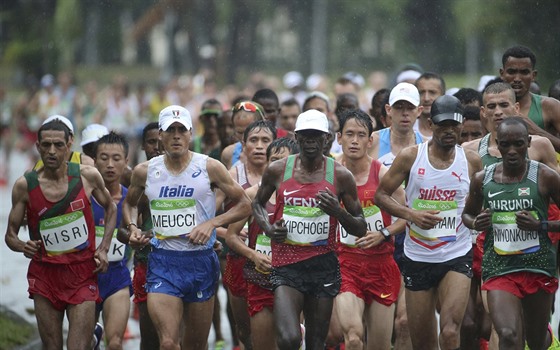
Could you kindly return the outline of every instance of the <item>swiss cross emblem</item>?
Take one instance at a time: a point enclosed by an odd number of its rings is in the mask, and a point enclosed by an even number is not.
[[[425,169],[423,168],[419,168],[418,170],[418,174],[420,175],[424,175],[425,173]]]
[[[172,110],[173,117],[176,119],[179,119],[180,111],[178,110]]]

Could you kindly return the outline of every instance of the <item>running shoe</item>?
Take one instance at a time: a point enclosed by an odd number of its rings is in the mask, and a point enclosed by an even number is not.
[[[98,350],[100,349],[100,345],[103,338],[103,327],[100,323],[96,323],[95,329],[94,332],[94,337],[95,343],[94,350]]]

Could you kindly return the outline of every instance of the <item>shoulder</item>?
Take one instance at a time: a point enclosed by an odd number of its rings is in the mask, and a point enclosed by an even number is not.
[[[147,170],[149,165],[149,161],[145,161],[145,162],[140,163],[133,168],[132,173],[134,175],[136,175],[147,174]]]
[[[399,154],[395,157],[400,159],[409,160],[415,160],[418,154],[420,147],[421,144],[417,144],[415,145],[404,148],[401,152],[400,150]]]
[[[252,200],[256,197],[256,193],[257,193],[260,186],[258,185],[260,184],[256,184],[252,186],[245,191],[249,198]]]
[[[16,181],[13,186],[13,192],[15,193],[22,194],[27,192],[28,187],[28,183],[26,178],[24,177],[26,176],[20,176]]]
[[[481,162],[481,159],[478,153],[478,152],[475,151],[471,149],[466,149],[463,147],[464,152],[466,157],[469,162]]]
[[[80,153],[81,160],[81,164],[87,165],[94,166],[95,164],[93,159],[87,155],[83,153]]]
[[[477,151],[481,141],[481,137],[480,139],[473,140],[471,141],[465,142],[461,145],[465,150],[466,151],[468,150]]]
[[[80,169],[81,175],[87,179],[92,179],[96,176],[100,174],[99,172],[94,166],[85,164],[80,164]]]
[[[541,103],[543,110],[552,112],[555,111],[559,111],[560,109],[560,101],[550,97],[545,96],[541,96]],[[551,117],[560,118],[560,115],[556,114],[551,116]]]

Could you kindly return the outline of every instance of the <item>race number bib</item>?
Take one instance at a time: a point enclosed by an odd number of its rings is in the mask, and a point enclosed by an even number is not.
[[[540,249],[540,243],[539,236],[537,231],[526,231],[519,229],[516,223],[516,217],[514,212],[494,212],[492,215],[492,221],[494,241],[494,249],[497,254],[502,255],[507,255],[526,254],[535,252]],[[539,216],[533,211],[529,212],[536,218]]]
[[[272,256],[271,244],[271,240],[270,237],[269,237],[264,234],[259,234],[257,237],[255,250],[260,253],[266,255],[271,258]]]
[[[427,241],[438,241],[450,242],[456,240],[457,220],[457,201],[439,201],[415,199],[413,202],[412,208],[416,210],[436,210],[440,211],[438,215],[442,219],[433,229],[425,230],[412,223],[410,225],[410,235],[419,239]]]
[[[379,231],[384,227],[383,222],[383,218],[380,210],[376,205],[363,208],[363,211],[367,225],[367,231]],[[340,231],[340,242],[348,246],[352,247],[356,247],[356,241],[357,237],[348,233],[341,225],[339,225]]]
[[[107,253],[109,263],[110,262],[115,262],[123,260],[125,256],[126,245],[121,242],[117,240],[117,234],[118,230],[115,229],[112,236],[110,245],[109,249]],[[96,233],[96,248],[101,244],[104,234],[104,227],[97,226],[95,227]]]
[[[184,237],[188,235],[197,224],[196,215],[196,201],[193,199],[155,199],[150,202],[150,208],[152,216],[153,228],[155,234],[158,239],[164,239],[172,237]]]
[[[69,213],[51,218],[41,220],[39,226],[40,234],[46,251],[49,256],[71,253],[85,249],[88,245],[88,235],[87,224],[82,210]]]
[[[321,210],[321,209],[313,207],[291,206],[285,206],[283,214],[288,233],[287,236],[286,243],[297,245],[326,245],[327,243],[329,232],[329,225],[330,217]]]

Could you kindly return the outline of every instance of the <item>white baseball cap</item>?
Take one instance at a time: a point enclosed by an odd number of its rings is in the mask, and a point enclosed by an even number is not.
[[[294,132],[305,130],[317,130],[325,133],[329,133],[329,126],[327,118],[325,114],[319,111],[314,109],[310,109],[300,114],[297,119]]]
[[[411,103],[415,106],[418,107],[420,103],[420,96],[417,88],[413,84],[407,83],[399,83],[392,89],[389,98],[389,105],[393,106],[392,105],[398,101],[403,100],[407,101]]]
[[[90,143],[98,141],[100,138],[108,134],[109,134],[109,130],[104,125],[98,124],[91,124],[85,128],[82,132],[82,140],[79,146],[83,146]]]
[[[188,130],[192,130],[192,121],[191,116],[187,109],[181,106],[177,105],[172,105],[165,108],[160,112],[159,117],[159,129],[165,131],[166,131],[172,123],[178,122],[185,126]]]
[[[43,121],[42,125],[44,125],[50,122],[57,120],[61,122],[67,126],[70,132],[70,134],[74,135],[74,129],[72,124],[70,120],[67,118],[63,116],[59,115],[52,115]]]

